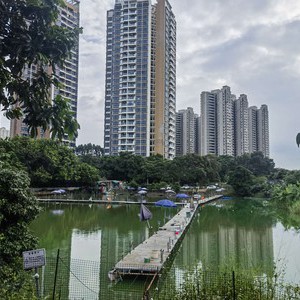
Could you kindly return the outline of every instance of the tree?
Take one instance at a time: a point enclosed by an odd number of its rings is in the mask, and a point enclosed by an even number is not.
[[[62,64],[76,44],[80,30],[72,30],[64,28],[55,24],[59,11],[58,6],[65,5],[63,0],[41,0],[37,1],[25,0],[0,0],[0,102],[7,118],[19,118],[24,114],[24,123],[28,125],[32,137],[36,135],[39,127],[45,130],[50,128],[53,137],[62,138],[65,132],[72,138],[77,132],[79,125],[71,112],[70,104],[66,100],[59,96],[51,102],[49,90],[53,84],[57,88],[60,84],[55,75],[56,67]],[[31,79],[23,77],[23,72],[26,66],[36,65],[36,75]]]
[[[18,293],[24,283],[24,276],[22,264],[22,252],[26,250],[30,250],[35,248],[37,241],[35,237],[30,232],[28,226],[31,221],[35,219],[39,211],[37,200],[31,194],[29,188],[29,179],[25,172],[19,170],[0,163],[0,266],[0,297],[3,299],[11,299],[10,296]]]
[[[179,180],[181,184],[190,184],[192,185],[200,182],[206,175],[206,173],[202,165],[202,157],[199,156],[194,154],[187,154],[189,155],[181,156],[177,157],[173,160],[172,165],[175,166],[173,170],[175,169]]]
[[[55,186],[69,186],[94,185],[95,182],[99,180],[99,173],[98,169],[82,161],[73,153],[72,149],[59,144],[59,142],[51,140],[43,139],[36,140],[31,138],[23,137],[16,137],[9,140],[0,140],[0,152],[6,153],[0,156],[0,161],[5,161],[11,164],[13,164],[20,169],[27,171],[30,178],[32,187]]]
[[[237,165],[241,165],[248,169],[249,170],[256,176],[267,175],[271,174],[274,170],[275,165],[272,159],[267,158],[269,157],[264,157],[263,153],[261,152],[256,152],[249,154],[245,154],[236,158]]]
[[[222,155],[217,158],[220,165],[220,172],[219,170],[220,180],[223,182],[227,182],[229,177],[229,173],[236,167],[236,160],[234,157],[227,155]]]
[[[228,183],[231,185],[235,192],[237,196],[250,196],[251,194],[251,190],[254,182],[253,181],[253,175],[249,170],[242,166],[238,166],[230,174]]]
[[[87,144],[82,144],[77,146],[75,150],[75,153],[80,156],[87,156],[85,155],[100,157],[104,155],[104,150],[101,146],[89,143]]]
[[[150,156],[145,158],[144,161],[142,172],[144,181],[147,183],[157,183],[162,181],[166,181],[165,177],[166,173],[166,168],[167,160],[162,157],[164,156],[156,154],[158,155],[156,155]]]

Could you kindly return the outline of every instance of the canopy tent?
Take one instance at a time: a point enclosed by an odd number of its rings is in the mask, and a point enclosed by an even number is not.
[[[156,202],[155,201],[155,206],[171,207],[177,207],[177,205],[172,201],[168,199],[164,199],[160,200]]]

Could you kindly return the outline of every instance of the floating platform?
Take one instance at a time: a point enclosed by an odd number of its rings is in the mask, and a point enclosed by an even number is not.
[[[190,204],[185,204],[183,208],[169,221],[150,237],[136,247],[114,266],[114,268],[110,271],[108,275],[111,280],[116,279],[124,275],[157,275],[162,269],[172,253],[175,247],[179,245],[191,222],[196,213],[199,206],[213,201],[222,197],[222,195],[217,195],[212,197],[201,200],[199,202]]]

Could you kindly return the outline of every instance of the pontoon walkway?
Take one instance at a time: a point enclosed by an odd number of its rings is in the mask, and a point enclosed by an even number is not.
[[[199,206],[213,201],[222,197],[222,195],[217,195],[212,197],[201,200],[199,203],[194,203],[191,208],[191,204],[185,204],[183,208],[170,220],[149,238],[140,244],[115,265],[112,271],[111,270],[108,275],[112,281],[121,275],[155,275],[161,271],[165,263],[169,258],[174,248],[179,245]]]

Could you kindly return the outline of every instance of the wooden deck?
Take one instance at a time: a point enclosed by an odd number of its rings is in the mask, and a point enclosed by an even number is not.
[[[113,270],[109,272],[109,276],[112,280],[121,275],[153,275],[159,273],[172,253],[175,247],[177,247],[182,239],[196,213],[199,206],[213,201],[222,197],[222,195],[218,195],[201,200],[199,203],[194,203],[193,207],[189,204],[185,204],[183,208],[169,221],[150,237],[135,248],[114,266]]]

